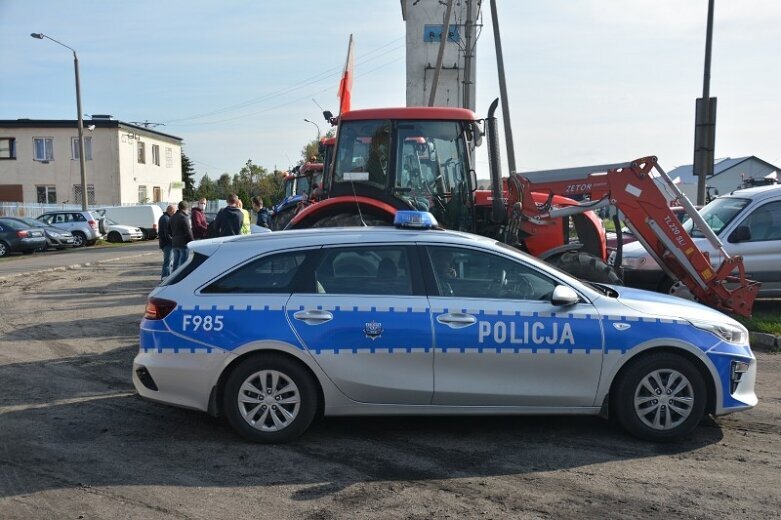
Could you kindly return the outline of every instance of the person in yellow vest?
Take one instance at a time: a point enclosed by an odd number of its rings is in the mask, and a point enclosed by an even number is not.
[[[249,212],[243,208],[243,204],[241,199],[239,197],[237,204],[237,208],[241,210],[244,216],[240,232],[240,234],[251,234],[251,225]]]

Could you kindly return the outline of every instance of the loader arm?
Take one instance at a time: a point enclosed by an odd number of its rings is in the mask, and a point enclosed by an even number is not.
[[[508,184],[510,201],[516,201],[514,215],[521,215],[521,221],[514,224],[525,232],[531,234],[550,223],[552,218],[571,215],[612,205],[622,212],[626,224],[668,275],[683,282],[698,300],[711,306],[745,316],[750,316],[760,283],[746,279],[742,257],[728,255],[720,241],[689,201],[657,163],[657,157],[649,156],[632,162],[512,175]],[[683,206],[694,224],[713,245],[722,257],[721,265],[714,269],[707,254],[701,251],[669,207],[673,199]],[[574,198],[587,195],[589,199],[567,207],[558,207],[552,203],[554,194]],[[532,192],[549,193],[548,201],[541,204],[533,202]]]

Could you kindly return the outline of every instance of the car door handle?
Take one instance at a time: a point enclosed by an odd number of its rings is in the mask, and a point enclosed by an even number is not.
[[[436,320],[440,323],[449,326],[450,328],[457,329],[467,327],[477,322],[476,318],[470,314],[460,313],[448,313],[437,316]]]
[[[327,322],[333,319],[333,315],[331,312],[320,310],[302,310],[304,311],[299,311],[294,314],[294,318],[303,322],[309,325],[315,325]]]

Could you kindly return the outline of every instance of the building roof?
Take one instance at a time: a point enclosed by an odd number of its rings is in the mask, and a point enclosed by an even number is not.
[[[780,168],[754,156],[744,156],[746,157],[716,159],[714,162],[714,174],[711,178],[719,175],[746,161],[753,159],[769,166],[777,170],[781,170]],[[667,173],[673,179],[679,177],[684,184],[696,183],[696,177],[693,173],[693,164],[678,166]]]
[[[78,123],[77,120],[45,120],[20,118],[15,120],[0,120],[0,128],[76,128]],[[154,135],[181,142],[184,140],[180,137],[165,133],[146,127],[113,119],[85,119],[83,122],[85,128],[93,124],[97,128],[126,128],[145,133]]]

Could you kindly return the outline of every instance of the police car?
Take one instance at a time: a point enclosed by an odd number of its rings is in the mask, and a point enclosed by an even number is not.
[[[683,299],[640,290],[584,283],[534,258],[488,238],[438,229],[429,213],[398,212],[397,227],[313,229],[214,239],[190,243],[190,260],[150,294],[140,332],[140,350],[133,364],[133,381],[141,397],[224,416],[243,437],[257,442],[283,442],[301,435],[318,415],[463,414],[585,414],[613,416],[632,434],[648,440],[673,440],[693,430],[705,413],[720,415],[753,407],[756,366],[745,327],[717,311]]]

